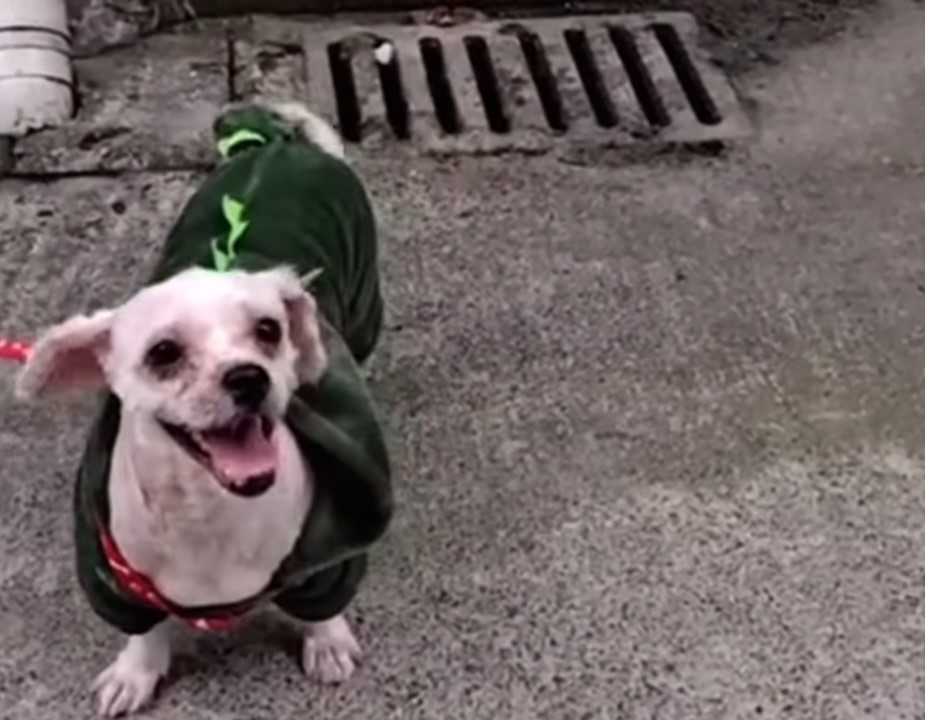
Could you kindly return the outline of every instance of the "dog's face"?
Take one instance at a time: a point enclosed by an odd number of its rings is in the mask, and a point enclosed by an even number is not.
[[[274,433],[293,391],[301,384],[317,382],[328,363],[321,341],[315,303],[292,272],[283,269],[251,274],[237,271],[222,273],[193,268],[155,286],[145,288],[119,308],[68,320],[40,338],[17,384],[21,395],[36,396],[70,389],[109,386],[122,402],[123,410],[146,419],[193,459],[206,466],[225,487],[240,495],[258,495],[274,481],[277,455]]]

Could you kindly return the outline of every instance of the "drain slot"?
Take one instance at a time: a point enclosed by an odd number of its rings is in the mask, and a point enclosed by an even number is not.
[[[624,66],[634,92],[648,122],[656,128],[662,128],[670,125],[671,119],[667,111],[653,79],[642,57],[635,39],[631,31],[622,26],[613,26],[608,29],[610,38]]]
[[[497,77],[488,44],[482,36],[465,36],[463,41],[482,102],[488,124],[492,131],[501,134],[510,133],[511,127],[510,121],[505,112]]]
[[[543,43],[539,36],[534,33],[518,33],[518,37],[529,71],[537,90],[547,123],[551,129],[560,132],[565,132],[568,128],[564,106],[555,76],[552,71]]]
[[[598,125],[604,128],[610,128],[616,126],[618,122],[618,117],[604,80],[597,63],[585,32],[575,29],[568,29],[563,32],[566,44],[572,57]]]
[[[721,122],[722,118],[715,103],[706,88],[700,74],[695,66],[676,29],[672,26],[665,23],[659,23],[652,26],[655,35],[664,50],[693,111],[699,121],[708,125],[715,125]]]
[[[329,64],[336,101],[336,109],[340,131],[346,140],[353,142],[360,142],[362,120],[350,55],[349,51],[339,42],[328,44],[327,51]]]
[[[438,122],[444,132],[451,134],[459,134],[463,128],[458,108],[450,81],[448,77],[444,54],[441,42],[437,39],[432,37],[424,37],[419,42],[419,47],[425,70],[425,74]]]
[[[403,140],[410,139],[410,130],[409,109],[401,74],[398,54],[394,52],[388,62],[377,62],[380,83],[386,110],[387,119],[396,137]]]

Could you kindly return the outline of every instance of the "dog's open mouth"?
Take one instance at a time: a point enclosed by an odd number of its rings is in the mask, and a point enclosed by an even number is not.
[[[278,456],[276,444],[273,439],[274,422],[264,415],[246,414],[237,417],[228,424],[202,431],[196,431],[177,425],[161,421],[162,425],[171,437],[195,459],[209,469],[223,487],[239,496],[252,497],[262,494],[272,485],[275,479]]]

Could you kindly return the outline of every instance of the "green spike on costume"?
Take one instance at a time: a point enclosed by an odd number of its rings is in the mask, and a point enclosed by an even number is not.
[[[242,128],[229,135],[223,137],[219,137],[216,144],[219,152],[222,158],[228,158],[235,149],[242,145],[249,144],[262,144],[266,143],[266,138],[258,132],[246,128]]]
[[[293,550],[274,575],[267,593],[287,613],[304,620],[324,620],[340,612],[354,595],[365,570],[367,548],[385,532],[392,510],[389,461],[378,418],[359,366],[371,352],[381,330],[383,310],[379,282],[374,218],[365,189],[352,170],[341,160],[326,154],[264,108],[246,107],[223,114],[214,125],[219,149],[225,158],[188,202],[167,240],[151,282],[159,282],[191,266],[256,271],[283,265],[293,267],[311,288],[321,313],[322,335],[331,363],[316,387],[299,388],[292,399],[285,419],[316,479],[312,508]],[[109,523],[107,482],[120,414],[119,399],[108,394],[82,457],[75,500],[78,578],[95,612],[129,635],[145,632],[165,617],[161,611],[141,605],[123,592],[106,564],[94,523]],[[222,609],[198,608],[189,610],[205,615]]]
[[[213,268],[220,272],[228,271],[232,266],[236,258],[236,244],[247,229],[248,222],[243,219],[244,205],[225,194],[222,199],[222,210],[224,218],[229,227],[224,249],[220,248],[220,238],[213,239],[211,245]]]

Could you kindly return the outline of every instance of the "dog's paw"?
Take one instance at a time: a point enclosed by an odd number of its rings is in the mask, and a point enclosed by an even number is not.
[[[327,621],[310,624],[304,643],[303,652],[303,669],[310,678],[326,684],[339,684],[349,679],[362,659],[362,651],[347,622],[341,615]]]
[[[124,714],[137,712],[152,699],[161,676],[158,672],[142,667],[132,667],[118,660],[99,675],[93,685],[93,690],[97,694],[99,713],[105,717],[116,717]]]
[[[167,673],[170,656],[169,647],[162,636],[163,630],[157,628],[147,635],[131,637],[127,645],[112,664],[99,675],[93,684],[93,690],[97,696],[99,713],[106,717],[113,717],[136,712],[142,708],[153,698],[159,681]]]

